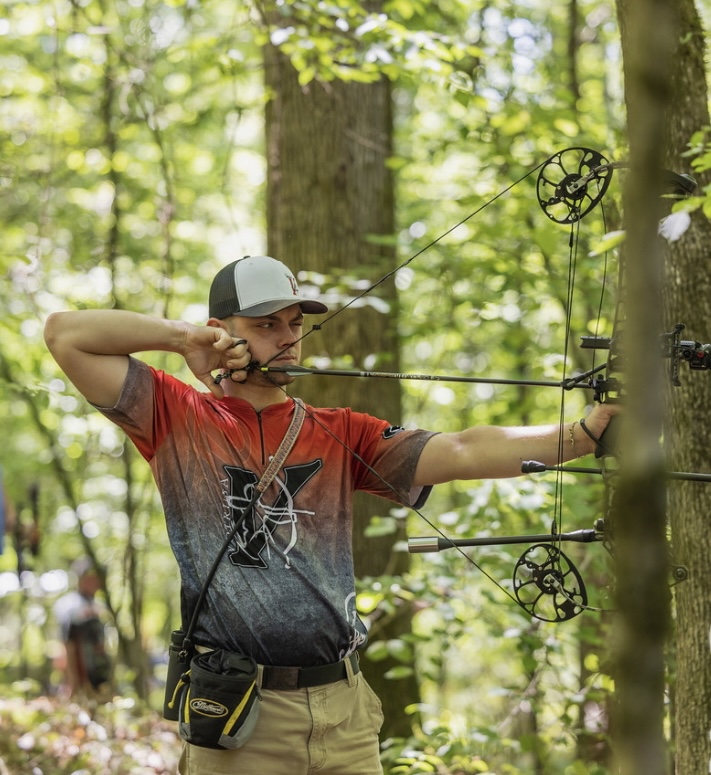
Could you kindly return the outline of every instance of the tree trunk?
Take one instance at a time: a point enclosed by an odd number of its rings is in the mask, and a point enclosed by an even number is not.
[[[615,712],[612,728],[615,752],[622,775],[662,775],[668,771],[664,730],[665,647],[669,624],[668,566],[665,527],[666,512],[663,461],[660,442],[662,431],[662,363],[657,355],[660,323],[662,250],[656,228],[662,214],[664,123],[670,100],[670,65],[674,27],[673,0],[618,0],[622,42],[631,172],[625,186],[624,221],[627,237],[624,250],[626,318],[624,330],[627,394],[631,397],[622,426],[620,472],[613,497],[612,526],[614,531],[617,611],[614,644]]]
[[[686,482],[669,485],[669,511],[672,539],[672,563],[687,567],[689,579],[674,588],[676,606],[675,671],[673,694],[676,772],[680,775],[707,772],[711,758],[711,706],[711,660],[709,656],[709,632],[711,624],[711,532],[709,526],[711,491],[708,484]],[[676,53],[672,58],[673,105],[668,124],[667,167],[677,173],[690,173],[689,160],[684,157],[691,135],[709,124],[705,34],[693,0],[676,0],[679,28]],[[669,245],[664,287],[665,331],[677,323],[686,323],[683,339],[711,341],[711,303],[706,286],[711,227],[709,220],[699,211],[693,215],[690,228],[679,241]],[[680,374],[680,386],[670,389],[670,408],[665,436],[669,448],[671,468],[684,471],[711,471],[711,452],[705,414],[711,402],[711,383],[706,375],[684,369]],[[700,190],[711,182],[711,176],[707,174],[695,176]]]
[[[390,84],[384,80],[371,84],[314,81],[302,87],[289,60],[273,47],[265,48],[266,84],[271,98],[266,109],[268,254],[285,261],[298,274],[298,270],[324,275],[323,285],[331,290],[331,314],[395,266],[393,180],[386,163],[391,153],[392,129]],[[398,370],[397,297],[392,279],[365,297],[364,302],[330,320],[321,333],[308,336],[304,343],[304,358],[318,354],[336,365]],[[400,384],[386,380],[366,389],[362,380],[303,376],[294,386],[293,391],[314,405],[353,407],[399,424],[401,416]],[[376,539],[363,534],[372,515],[387,515],[391,508],[385,501],[358,496],[355,509],[354,546],[356,572],[359,578],[402,574],[409,566],[408,554],[394,551],[395,543],[403,538],[404,520],[399,520],[396,532]],[[402,708],[418,701],[418,686],[414,675],[394,683],[383,675],[398,663],[390,659],[366,664],[367,677],[382,700],[386,719],[382,737],[409,735],[411,723]],[[371,637],[390,641],[411,630],[410,605],[402,601],[392,615],[380,615],[371,626]]]

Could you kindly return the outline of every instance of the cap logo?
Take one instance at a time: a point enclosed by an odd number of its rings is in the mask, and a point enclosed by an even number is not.
[[[289,281],[291,285],[292,291],[293,296],[298,296],[298,286],[294,277],[292,276],[288,276]]]

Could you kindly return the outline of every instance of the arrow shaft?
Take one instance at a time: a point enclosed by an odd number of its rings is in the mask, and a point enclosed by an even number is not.
[[[260,366],[256,370],[265,373],[285,373],[294,376],[332,376],[358,378],[370,378],[464,383],[542,387],[555,387],[560,388],[566,386],[562,382],[539,380],[523,380],[496,378],[488,378],[442,375],[437,375],[354,370],[314,369],[303,367],[282,367]],[[571,386],[589,389],[589,385],[578,384]]]

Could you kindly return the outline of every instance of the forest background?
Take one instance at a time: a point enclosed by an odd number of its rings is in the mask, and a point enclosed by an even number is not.
[[[0,757],[7,772],[172,772],[179,748],[174,727],[160,718],[168,636],[178,624],[178,583],[158,500],[145,462],[65,381],[42,345],[42,322],[55,309],[108,305],[204,323],[206,287],[215,271],[234,257],[270,251],[300,270],[300,281],[352,315],[345,352],[333,353],[327,326],[309,342],[310,364],[471,376],[556,380],[591,363],[579,347],[579,334],[609,335],[615,311],[615,274],[623,176],[615,175],[603,208],[588,215],[575,233],[547,217],[537,202],[535,169],[564,148],[591,148],[611,160],[625,160],[628,147],[619,7],[607,2],[372,3],[87,3],[6,3],[0,22],[3,100],[0,174],[3,335],[0,345],[0,408],[6,440],[0,452],[4,491],[16,516],[0,557]],[[609,663],[609,615],[593,609],[563,624],[536,621],[506,594],[523,547],[488,547],[466,552],[502,586],[498,587],[455,550],[408,556],[404,537],[443,532],[458,537],[547,533],[554,522],[568,530],[591,527],[600,515],[603,485],[593,477],[538,475],[510,481],[439,486],[422,517],[379,504],[359,526],[360,610],[372,629],[366,666],[387,706],[383,759],[387,772],[608,773],[613,679]],[[391,222],[366,235],[377,258],[338,265],[327,255],[309,255],[276,218],[288,209],[275,198],[274,109],[290,86],[274,82],[275,57],[288,57],[297,96],[347,94],[339,89],[387,84],[387,109],[366,99],[351,106],[367,125],[391,119],[385,168],[392,186]],[[475,424],[546,422],[582,417],[591,399],[587,393],[538,388],[433,382],[326,384],[304,377],[294,386],[314,403],[365,404],[406,425],[452,431]],[[106,601],[117,692],[113,702],[89,707],[58,702],[57,633],[51,605],[74,582],[68,571],[75,557],[93,557],[106,575]],[[675,704],[675,661],[670,647],[665,697],[670,767],[675,753],[675,714],[687,713],[704,756],[709,727],[706,676],[693,703]],[[591,609],[611,608],[609,562],[601,544],[566,549],[586,579]],[[698,122],[674,147],[675,171],[702,177],[708,168],[707,123]],[[292,127],[303,177],[324,161],[319,128]],[[337,234],[345,203],[359,218],[361,205],[345,196],[322,215]],[[289,222],[308,224],[313,201],[291,197]],[[388,288],[352,303],[361,292],[404,261]],[[191,381],[178,359],[167,355],[151,361]],[[709,221],[703,195],[693,202],[692,222]],[[375,545],[385,560],[375,574],[368,557]],[[702,445],[692,466],[710,465]],[[701,599],[705,589],[699,584],[685,594]],[[701,391],[693,374],[682,389]],[[690,337],[711,336],[698,324]]]

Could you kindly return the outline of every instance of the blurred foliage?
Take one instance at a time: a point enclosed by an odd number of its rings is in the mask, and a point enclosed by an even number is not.
[[[691,137],[688,150],[685,155],[691,160],[691,166],[695,173],[701,174],[711,169],[711,127],[703,127]],[[674,205],[674,210],[681,211],[691,212],[700,208],[707,218],[711,219],[711,186],[706,186],[695,195]]]
[[[153,713],[141,710],[130,701],[120,701],[96,706],[87,711],[87,706],[43,697],[35,698],[5,696],[0,701],[0,771],[9,775],[94,775],[99,772],[115,775],[167,775],[175,773],[181,744],[173,724],[156,719]]]

